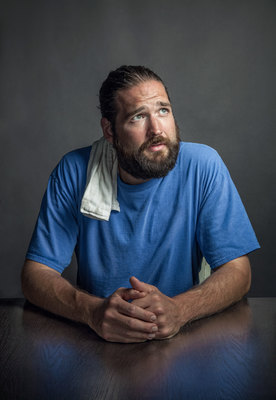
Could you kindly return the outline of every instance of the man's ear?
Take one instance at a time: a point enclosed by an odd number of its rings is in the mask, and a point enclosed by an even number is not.
[[[107,141],[113,144],[113,132],[112,128],[111,123],[107,118],[102,118],[101,121],[101,125],[103,133],[103,135]]]

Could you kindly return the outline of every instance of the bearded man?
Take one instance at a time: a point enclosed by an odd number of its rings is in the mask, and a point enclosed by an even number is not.
[[[181,327],[191,321],[217,312],[240,300],[249,291],[251,278],[250,265],[247,254],[259,247],[258,243],[239,196],[225,166],[216,151],[205,145],[181,142],[168,92],[160,77],[147,68],[139,66],[122,66],[108,75],[100,90],[101,125],[104,138],[90,147],[74,151],[66,155],[51,174],[34,233],[27,254],[22,273],[23,293],[29,301],[56,314],[87,324],[101,337],[109,341],[126,343],[169,338],[178,333]],[[60,275],[69,264],[74,249],[78,260],[78,286],[74,287]],[[100,218],[98,213],[88,215],[84,209],[87,190],[90,202],[102,210],[102,203],[109,199],[112,205],[107,217]],[[200,285],[198,276],[203,255],[211,266],[212,274]],[[88,189],[96,175],[97,184]],[[98,192],[104,193],[99,201]]]

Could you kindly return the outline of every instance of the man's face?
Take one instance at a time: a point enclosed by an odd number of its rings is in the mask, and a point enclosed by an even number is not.
[[[177,157],[179,149],[179,138],[178,129],[176,125],[169,100],[165,89],[162,83],[154,80],[149,80],[131,88],[118,91],[116,101],[118,111],[113,129],[114,133],[114,146],[117,151],[119,166],[128,173],[136,178],[146,179],[164,177],[174,167]]]

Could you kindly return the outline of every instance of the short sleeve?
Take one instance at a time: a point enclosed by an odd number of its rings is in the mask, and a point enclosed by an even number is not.
[[[197,240],[202,253],[212,268],[217,267],[227,262],[246,254],[260,247],[242,202],[235,186],[226,167],[215,150],[204,173],[201,201],[197,224]]]
[[[77,239],[78,235],[78,231],[77,212],[78,208],[74,191],[72,185],[72,178],[62,163],[55,170],[50,177],[47,188],[43,198],[40,211],[31,241],[27,253],[26,258],[46,265],[56,270],[61,273],[70,263]]]

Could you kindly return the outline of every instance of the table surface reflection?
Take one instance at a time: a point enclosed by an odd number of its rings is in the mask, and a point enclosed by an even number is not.
[[[140,344],[119,344],[105,342],[86,326],[69,321],[38,309],[22,299],[0,299],[0,396],[1,400],[64,399],[167,399],[227,399],[231,400],[240,399],[276,399],[276,371],[275,367],[276,341],[276,298],[250,298],[243,300],[219,314],[197,321],[183,328],[179,334],[170,340],[148,342]]]

